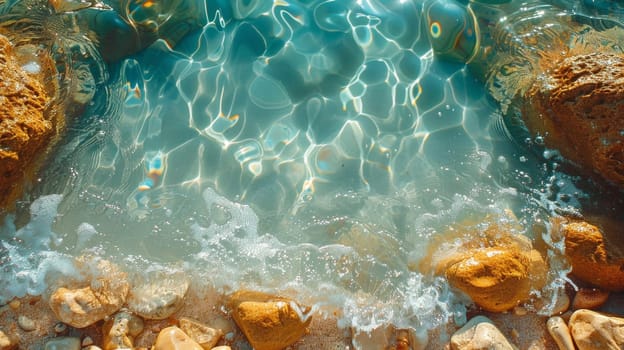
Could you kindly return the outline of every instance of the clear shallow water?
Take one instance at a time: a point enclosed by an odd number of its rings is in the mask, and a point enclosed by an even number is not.
[[[500,108],[464,65],[435,60],[421,17],[424,4],[418,1],[367,1],[210,2],[194,4],[205,26],[182,39],[174,49],[161,40],[139,54],[110,66],[111,82],[99,90],[98,99],[70,131],[69,136],[42,173],[39,186],[31,193],[37,215],[16,234],[12,215],[3,228],[3,281],[12,281],[1,292],[0,303],[28,290],[41,293],[47,281],[73,273],[69,257],[86,253],[109,258],[137,273],[149,266],[184,270],[224,290],[246,287],[286,293],[296,290],[300,299],[323,308],[342,308],[342,323],[365,329],[390,322],[400,327],[431,328],[452,318],[461,323],[465,311],[464,300],[450,291],[443,280],[414,270],[433,238],[445,233],[451,224],[512,209],[525,228],[538,225],[557,208],[575,208],[584,197],[569,176],[556,171],[557,165],[543,158],[540,149],[526,146],[540,141],[510,138],[500,121]],[[560,270],[551,276],[551,289],[559,288],[565,268],[554,245],[549,253]],[[566,8],[586,10],[581,3],[569,3]],[[17,213],[18,226],[28,221]],[[25,240],[25,244],[10,240],[11,235]]]

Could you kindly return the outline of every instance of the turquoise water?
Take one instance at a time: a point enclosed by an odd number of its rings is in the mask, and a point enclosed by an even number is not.
[[[559,171],[551,151],[541,148],[539,138],[529,139],[508,133],[499,104],[488,94],[482,81],[462,63],[441,59],[433,53],[421,1],[228,1],[189,2],[198,27],[175,43],[161,39],[140,53],[110,64],[107,83],[101,83],[93,104],[69,130],[69,134],[40,175],[39,183],[3,228],[4,281],[13,281],[2,292],[0,303],[26,292],[41,293],[49,281],[74,273],[69,263],[73,255],[95,254],[119,263],[134,273],[150,268],[184,270],[203,283],[225,290],[245,287],[292,294],[322,310],[342,309],[341,323],[365,330],[387,323],[422,330],[465,317],[465,299],[451,291],[444,280],[412,269],[422,259],[432,238],[444,234],[453,223],[512,210],[526,229],[518,233],[536,237],[531,227],[540,226],[556,210],[576,210],[588,195],[576,187],[577,177]],[[569,14],[578,12],[616,20],[622,13],[619,7],[605,9],[582,2],[559,3]],[[543,296],[547,299],[562,286],[566,267],[554,243],[548,253],[555,268]],[[29,221],[22,216],[36,198],[31,211],[39,215]],[[14,234],[25,242],[10,241]]]

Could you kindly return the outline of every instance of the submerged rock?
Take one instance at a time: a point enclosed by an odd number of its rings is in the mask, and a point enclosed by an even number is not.
[[[154,345],[153,350],[204,350],[201,346],[194,341],[178,327],[172,326],[173,327],[168,327],[160,331]]]
[[[90,282],[89,286],[83,288],[71,289],[62,287],[57,289],[51,296],[49,302],[50,307],[59,320],[76,328],[83,328],[88,326],[111,315],[121,308],[125,302],[129,289],[129,285],[126,273],[120,271],[118,267],[105,260],[100,260],[95,262],[95,273],[86,277]]]
[[[465,293],[479,306],[488,311],[497,312],[506,311],[529,299],[532,291],[541,289],[545,285],[548,268],[540,253],[532,247],[531,241],[523,235],[513,233],[517,228],[512,218],[497,222],[489,218],[483,226],[459,225],[453,228],[453,232],[460,232],[461,236],[459,239],[451,233],[442,236],[449,240],[432,247],[432,254],[421,263],[421,271],[426,272],[432,270],[446,277],[451,285]]]
[[[235,322],[241,329],[254,349],[259,350],[281,350],[294,343],[304,335],[312,319],[308,314],[309,308],[300,306],[290,299],[252,291],[240,291],[231,295],[228,304]]]
[[[579,350],[602,350],[611,349],[615,350],[624,348],[624,318],[606,316],[597,312],[586,310],[578,310],[572,314],[569,323],[569,327],[573,338]]]
[[[452,335],[451,340],[451,349],[456,350],[517,350],[489,319],[483,316],[475,316],[461,328]]]
[[[624,286],[624,256],[621,250],[623,246],[620,241],[619,232],[607,232],[588,222],[584,221],[561,218],[554,218],[553,231],[565,238],[565,254],[572,267],[572,275],[583,281],[609,291],[624,291]],[[608,222],[603,221],[607,228],[614,228],[613,224],[609,227]]]
[[[596,309],[605,304],[608,299],[610,292],[594,288],[580,288],[576,293],[573,300],[572,305],[572,309],[576,310],[581,309]]]
[[[127,304],[129,309],[142,317],[146,319],[163,319],[168,317],[178,310],[182,305],[190,283],[183,273],[170,273],[162,271],[157,272],[148,274],[141,282],[137,283],[133,286],[128,297]]]

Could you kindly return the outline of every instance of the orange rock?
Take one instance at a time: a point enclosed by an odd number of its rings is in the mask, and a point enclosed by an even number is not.
[[[307,315],[309,308],[299,306],[292,300],[263,293],[250,291],[239,291],[230,296],[228,305],[235,321],[247,338],[249,342],[255,350],[281,350],[294,343],[305,334],[306,330],[312,319]]]
[[[603,305],[607,301],[609,296],[609,292],[598,289],[592,288],[580,288],[576,293],[573,300],[572,305],[573,310],[584,309],[596,309]]]
[[[50,98],[44,87],[35,77],[25,72],[20,66],[13,47],[6,37],[0,35],[0,75],[2,79],[0,85],[0,208],[6,206],[18,197],[21,193],[25,178],[31,177],[36,165],[55,132],[54,121],[47,108]]]
[[[546,266],[540,255],[536,252],[535,257],[540,260],[532,262],[530,255],[525,252],[495,247],[490,247],[472,251],[467,258],[448,266],[446,270],[446,276],[450,284],[467,294],[476,304],[489,311],[498,312],[507,311],[520,303],[529,299],[529,295],[533,287],[531,280],[531,265]]]
[[[624,186],[624,121],[624,54],[601,52],[590,50],[592,52],[572,54],[564,59],[547,62],[550,66],[545,71],[543,79],[537,79],[532,88],[528,91],[526,101],[532,102],[523,104],[524,108],[523,114],[525,123],[531,132],[543,136],[546,146],[558,149],[562,156],[576,164],[582,171],[623,188]]]
[[[584,221],[572,220],[561,218],[554,218],[553,230],[565,236],[565,254],[572,267],[572,274],[583,281],[609,291],[624,291],[624,257],[621,250],[621,242],[614,242],[608,237],[620,235],[618,231],[610,235],[598,227]],[[615,240],[623,238],[614,237]]]
[[[454,227],[453,232],[461,232],[460,238],[455,234],[443,234],[446,240],[431,249],[430,256],[426,257],[421,264],[421,272],[433,271],[437,274],[446,276],[451,285],[465,293],[478,305],[487,311],[498,312],[506,311],[529,299],[532,290],[542,288],[546,282],[548,270],[546,263],[538,251],[532,248],[532,243],[527,237],[514,233],[519,227],[510,213],[508,218],[486,218],[485,223]]]

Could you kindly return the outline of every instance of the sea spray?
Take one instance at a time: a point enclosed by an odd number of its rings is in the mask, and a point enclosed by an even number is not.
[[[78,274],[73,263],[73,258],[65,254],[51,250],[55,246],[61,242],[57,234],[52,231],[52,225],[57,215],[57,208],[62,199],[61,195],[48,195],[37,199],[30,205],[31,221],[17,231],[10,215],[7,217],[0,233],[0,293],[0,304],[4,304],[16,297],[22,297],[26,295],[40,295],[46,290],[48,284],[65,276],[77,276]]]

